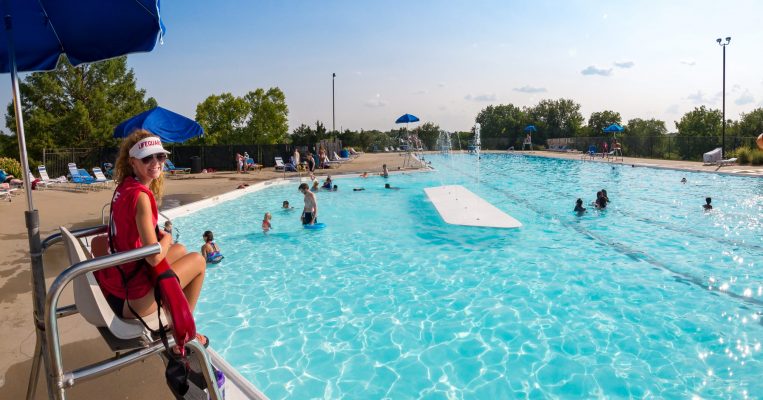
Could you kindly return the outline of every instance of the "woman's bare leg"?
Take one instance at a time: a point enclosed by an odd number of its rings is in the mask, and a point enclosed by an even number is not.
[[[193,252],[185,255],[178,260],[171,263],[171,267],[178,277],[182,288],[192,312],[194,310],[201,290],[205,275],[206,263],[203,257],[199,253]]]
[[[185,256],[188,252],[185,246],[179,243],[175,243],[170,246],[166,258],[171,265],[181,258],[181,257]]]
[[[173,247],[175,255],[186,252],[184,246],[180,245],[173,245],[169,250],[167,258],[170,263],[171,268],[179,278],[181,286],[192,311],[194,310],[199,297],[203,282],[206,268],[206,263],[203,257],[198,253],[188,253],[183,255],[178,259],[174,261],[170,261],[173,254]],[[141,316],[146,316],[156,311],[156,303],[154,299],[153,288],[148,294],[139,299],[134,299],[129,301],[130,306]],[[130,311],[126,301],[123,311],[124,318],[135,318],[134,314]]]

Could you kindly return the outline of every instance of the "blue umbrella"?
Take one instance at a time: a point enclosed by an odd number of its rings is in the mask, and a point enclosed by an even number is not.
[[[404,114],[395,121],[397,124],[402,123],[406,123],[415,122],[419,121],[419,118],[413,115],[409,114]]]
[[[533,125],[529,125],[524,128],[525,133],[526,132],[536,132],[537,130],[535,126]]]
[[[17,72],[45,71],[55,69],[58,60],[63,54],[74,65],[107,59],[133,52],[151,51],[164,30],[159,14],[159,0],[121,0],[117,1],[87,0],[68,1],[50,0],[3,0],[0,6],[4,16],[5,28],[0,35],[0,73],[10,72],[13,90],[13,96],[22,171],[28,171],[28,162],[18,86]],[[25,185],[29,212],[34,209],[31,192],[31,181]]]
[[[32,272],[33,306],[36,321],[37,347],[42,351],[51,344],[46,342],[40,326],[44,313],[44,304],[46,293],[39,228],[39,213],[34,208],[28,175],[29,170],[17,73],[22,72],[50,70],[55,68],[58,60],[63,54],[74,65],[116,57],[129,53],[151,51],[164,31],[159,12],[159,0],[72,0],[68,1],[52,0],[2,0],[0,7],[4,17],[4,29],[0,35],[0,72],[10,72],[17,134],[28,208],[26,216]],[[46,373],[50,395],[57,390],[50,375]],[[47,355],[44,359],[47,372],[52,362]],[[34,376],[38,371],[31,371]]]
[[[611,133],[621,132],[625,129],[623,127],[617,124],[613,124],[603,129],[604,132]]]
[[[160,137],[162,142],[173,143],[180,143],[197,136],[203,135],[203,128],[195,121],[184,116],[160,107],[156,107],[134,116],[120,123],[114,130],[114,138],[122,138],[126,137],[136,129],[145,129]]]

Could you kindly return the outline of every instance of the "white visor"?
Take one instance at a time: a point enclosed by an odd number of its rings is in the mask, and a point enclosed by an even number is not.
[[[139,159],[159,153],[163,153],[170,154],[170,152],[165,150],[162,145],[161,140],[157,137],[148,137],[137,142],[129,151],[129,156]]]

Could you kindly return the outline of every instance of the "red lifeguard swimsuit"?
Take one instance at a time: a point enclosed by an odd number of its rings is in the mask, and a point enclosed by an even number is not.
[[[149,196],[152,214],[152,224],[156,226],[158,219],[158,212],[154,196],[150,189],[132,177],[127,177],[117,188],[111,204],[111,214],[112,244],[114,249],[118,252],[139,248],[143,246],[136,223],[136,210],[139,193],[145,193]],[[135,276],[128,281],[127,293],[130,300],[143,297],[151,290],[152,286],[144,260],[127,263],[121,266],[126,277]],[[119,270],[115,267],[96,271],[94,274],[102,290],[106,295],[110,294],[121,299],[126,299],[125,285]],[[142,268],[142,271],[135,273],[135,268]]]

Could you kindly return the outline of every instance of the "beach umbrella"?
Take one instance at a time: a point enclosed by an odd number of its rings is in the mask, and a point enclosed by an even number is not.
[[[603,131],[609,133],[614,133],[621,132],[625,129],[623,127],[617,124],[613,124],[603,129]]]
[[[118,138],[124,138],[137,129],[143,129],[147,130],[161,138],[162,142],[171,143],[181,143],[191,138],[203,135],[203,129],[196,121],[161,107],[156,107],[134,116],[120,123],[114,130],[113,137]]]
[[[535,126],[533,125],[529,125],[524,128],[525,133],[526,132],[536,132],[537,130]]]
[[[42,354],[46,354],[44,336],[40,327],[44,312],[43,304],[46,293],[39,232],[39,214],[34,208],[28,171],[29,169],[17,72],[54,70],[60,57],[65,55],[72,65],[98,61],[131,53],[151,51],[164,30],[159,11],[159,0],[68,0],[2,0],[0,7],[4,17],[4,30],[0,30],[0,73],[10,73],[18,143],[27,200],[26,222],[29,238],[32,274],[33,305],[36,322],[38,344],[42,343]],[[50,368],[48,357],[44,357],[46,369]]]
[[[617,124],[611,124],[611,125],[603,129],[604,132],[609,133],[613,133],[613,138],[616,138],[616,133],[621,132],[625,129],[621,126]]]
[[[419,118],[411,114],[406,113],[400,117],[395,121],[397,124],[404,123],[416,122],[419,121]]]

